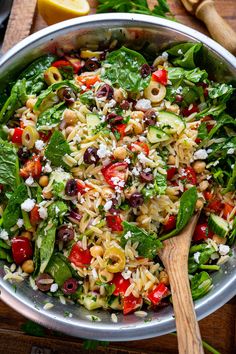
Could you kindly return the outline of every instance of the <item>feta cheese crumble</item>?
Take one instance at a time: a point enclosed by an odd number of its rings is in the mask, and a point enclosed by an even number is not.
[[[200,149],[194,153],[194,159],[197,160],[199,159],[202,160],[206,159],[208,156],[208,154],[206,150],[204,149]]]
[[[35,148],[40,151],[42,151],[45,145],[44,141],[42,140],[37,140],[35,143]]]
[[[32,199],[29,198],[25,200],[21,205],[21,209],[24,211],[29,212],[34,208],[35,204],[35,200],[33,199]]]
[[[193,257],[195,262],[199,264],[199,258],[201,254],[200,252],[195,252],[197,253],[194,253]]]
[[[99,158],[103,158],[107,157],[111,155],[111,152],[107,149],[106,145],[102,144],[100,144],[100,146],[97,152],[97,156],[98,154]]]
[[[220,244],[219,247],[219,252],[221,256],[224,256],[228,254],[230,250],[230,247],[227,245]]]
[[[34,180],[32,176],[30,176],[25,180],[25,184],[29,186],[33,186],[32,185],[34,182]]]
[[[104,208],[104,210],[107,211],[111,209],[112,205],[112,201],[110,200],[109,200],[105,203]]]
[[[23,219],[18,218],[20,219],[17,220],[17,223],[16,223],[19,228],[21,228],[24,224]]]
[[[46,219],[48,215],[47,210],[45,207],[41,206],[40,206],[39,210],[39,214],[40,218],[44,220],[45,219]]]
[[[0,235],[0,239],[4,240],[8,240],[9,236],[8,238],[8,234],[7,231],[3,229],[2,231],[1,229]]]
[[[135,106],[136,111],[137,110],[146,111],[152,108],[151,101],[148,99],[141,99],[139,100],[138,100]]]

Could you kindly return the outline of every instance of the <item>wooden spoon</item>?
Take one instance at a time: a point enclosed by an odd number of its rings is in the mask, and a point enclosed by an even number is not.
[[[223,46],[235,55],[236,55],[236,33],[228,23],[220,16],[215,7],[214,0],[181,0],[187,11],[188,11],[204,22],[208,29],[212,37]]]
[[[169,276],[173,302],[176,324],[179,354],[197,354],[204,353],[202,343],[200,332],[195,312],[189,284],[188,269],[188,258],[190,245],[193,233],[200,214],[199,212],[192,217],[190,221],[180,234],[163,242],[164,248],[159,251],[158,254],[162,261]]]

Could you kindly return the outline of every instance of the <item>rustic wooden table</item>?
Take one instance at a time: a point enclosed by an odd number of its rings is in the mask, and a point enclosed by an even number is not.
[[[66,336],[56,334],[48,331],[46,336],[42,337],[29,336],[23,333],[20,327],[28,320],[0,301],[0,354],[73,354],[79,354],[88,353],[83,347],[83,340]],[[213,346],[223,354],[231,354],[236,353],[236,299],[233,299],[217,311],[200,322],[200,326],[203,339]],[[4,51],[8,49],[21,39],[34,32],[47,26],[45,23],[35,11],[36,0],[14,0],[14,5],[4,43]],[[177,353],[177,343],[176,338],[171,335],[167,335],[147,340],[129,342],[111,343],[107,348],[99,346],[96,350],[90,350],[89,353],[98,353],[126,354],[147,353],[172,354]],[[206,29],[203,24],[186,12],[179,0],[168,0],[171,8],[177,20],[204,33],[208,34]],[[236,0],[216,0],[215,2],[218,11],[231,25],[236,31]],[[92,8],[91,13],[95,13],[96,1],[90,0]]]

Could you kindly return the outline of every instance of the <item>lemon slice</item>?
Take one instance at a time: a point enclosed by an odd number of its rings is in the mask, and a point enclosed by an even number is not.
[[[80,16],[87,15],[90,9],[89,3],[85,0],[38,0],[38,10],[40,14],[48,25],[54,24],[62,21]]]

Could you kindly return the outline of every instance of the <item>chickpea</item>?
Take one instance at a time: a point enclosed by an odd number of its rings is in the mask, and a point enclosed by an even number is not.
[[[176,161],[176,159],[174,155],[169,155],[167,163],[169,165],[175,165]]]
[[[202,199],[198,199],[196,203],[196,209],[198,210],[202,209],[204,205],[204,201]]]
[[[114,98],[116,102],[121,103],[126,97],[125,93],[123,89],[119,88],[120,89],[114,89]]]
[[[144,112],[140,111],[133,111],[130,116],[131,116],[132,119],[135,119],[141,121],[144,119]]]
[[[76,112],[72,110],[68,109],[67,108],[64,112],[63,119],[68,125],[75,125],[77,123],[78,119]]]
[[[219,235],[214,234],[212,238],[212,240],[218,244],[223,244],[223,246],[226,242],[226,238],[218,236]]]
[[[125,148],[123,147],[117,147],[114,151],[113,153],[114,157],[120,160],[124,160],[126,158],[127,154],[127,152]]]
[[[29,98],[26,102],[26,107],[32,110],[33,110],[34,106],[37,101],[37,98]]]
[[[104,252],[103,247],[96,245],[94,246],[93,246],[90,248],[90,252],[92,256],[93,257],[95,258],[99,256],[102,256]]]
[[[135,134],[137,134],[137,135],[142,133],[143,132],[143,128],[141,123],[135,123],[137,124],[133,124],[133,129]]]
[[[29,231],[24,231],[19,235],[22,237],[24,237],[30,240],[32,239],[32,233]]]
[[[161,271],[159,276],[160,280],[160,282],[168,286],[170,284],[169,281],[169,277],[166,271]]]
[[[209,182],[205,180],[203,181],[199,184],[199,187],[200,191],[205,191],[209,186]]]
[[[206,165],[207,164],[203,161],[196,161],[195,163],[194,161],[193,168],[196,173],[200,173],[204,172]]]
[[[29,274],[34,272],[34,264],[33,260],[27,260],[22,264],[22,268],[23,272],[28,273],[29,273]]]
[[[74,127],[72,126],[67,126],[65,130],[66,136],[68,137],[74,129]]]
[[[43,192],[43,197],[46,199],[50,199],[54,196],[53,195],[51,191],[47,192]]]
[[[40,177],[39,182],[40,186],[45,187],[48,185],[49,181],[49,180],[48,176],[44,175]]]
[[[99,275],[99,279],[103,282],[107,283],[111,281],[112,281],[112,280],[114,276],[115,275],[109,272],[105,269],[101,271],[100,271]]]

